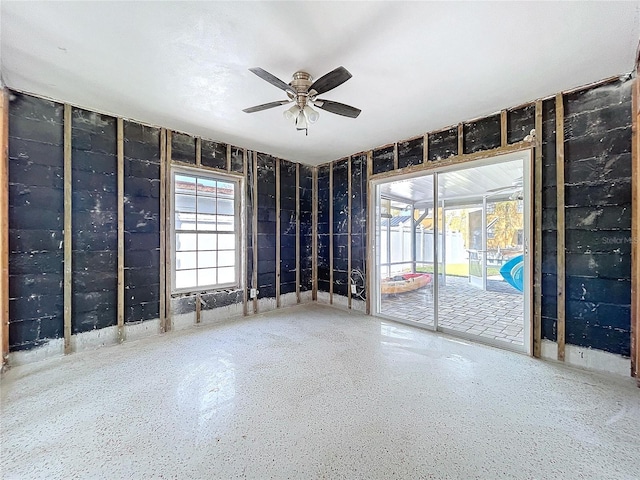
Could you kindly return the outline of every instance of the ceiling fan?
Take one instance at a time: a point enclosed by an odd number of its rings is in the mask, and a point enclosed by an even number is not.
[[[314,81],[311,75],[303,71],[299,71],[293,74],[292,81],[288,84],[261,68],[257,67],[248,69],[253,73],[264,80],[282,90],[287,94],[288,99],[259,105],[244,109],[245,113],[252,113],[288,104],[294,102],[294,105],[283,113],[286,118],[294,122],[297,130],[304,130],[308,135],[308,125],[316,122],[319,117],[319,113],[311,107],[311,105],[332,113],[352,118],[356,118],[361,113],[360,109],[341,103],[317,98],[317,97],[337,87],[350,79],[352,75],[345,68],[341,66]]]
[[[523,177],[521,176],[513,181],[511,186],[508,186],[491,189],[486,192],[488,195],[486,196],[492,196],[497,195],[504,192],[512,192],[509,198],[511,200],[523,200]]]

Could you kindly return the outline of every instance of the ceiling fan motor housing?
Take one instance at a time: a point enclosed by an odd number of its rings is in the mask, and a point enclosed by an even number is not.
[[[313,79],[311,75],[303,71],[299,71],[295,73],[294,72],[292,81],[290,82],[290,86],[294,89],[296,93],[295,97],[290,95],[290,98],[294,99],[299,107],[302,108],[307,104],[308,98],[308,88],[312,85]]]

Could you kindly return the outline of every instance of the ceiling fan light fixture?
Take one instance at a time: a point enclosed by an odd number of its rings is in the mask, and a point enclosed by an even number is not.
[[[307,121],[311,124],[315,123],[319,118],[319,112],[313,109],[308,105],[306,105],[303,110],[306,117]]]
[[[306,116],[304,111],[300,110],[295,123],[297,130],[305,130],[308,128],[308,124]]]
[[[283,116],[288,120],[295,123],[300,112],[298,105],[293,105],[293,106],[283,112]]]

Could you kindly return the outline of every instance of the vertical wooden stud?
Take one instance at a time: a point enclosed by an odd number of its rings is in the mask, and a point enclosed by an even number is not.
[[[394,163],[394,170],[396,170],[398,169],[399,161],[398,142],[394,143],[394,149],[393,153],[394,157],[393,159]]]
[[[425,133],[423,139],[423,164],[427,164],[429,160],[428,156],[429,154],[429,138],[428,133]]]
[[[542,181],[543,164],[542,151],[542,126],[543,122],[542,111],[542,100],[537,100],[535,107],[535,124],[536,136],[534,166],[534,251],[534,280],[533,311],[532,324],[533,328],[532,337],[532,351],[534,356],[539,358],[541,355],[541,344],[542,320],[541,316],[542,294]]]
[[[258,171],[257,152],[253,151],[253,197],[252,195],[253,202],[253,216],[252,220],[253,224],[253,258],[252,281],[253,288],[255,289],[256,293],[253,299],[253,308],[254,314],[258,314],[258,300],[257,296],[258,282],[258,236],[257,232],[258,226],[258,184],[257,180],[258,176]]]
[[[196,137],[196,147],[195,156],[196,154],[195,160],[196,166],[200,167],[201,166],[202,148],[202,140],[200,137]]]
[[[122,118],[117,118],[117,202],[117,242],[118,246],[117,269],[117,338],[120,343],[125,340],[124,317],[124,297],[125,293],[124,274],[124,122]]]
[[[159,255],[160,259],[159,302],[160,328],[161,332],[165,332],[166,316],[166,304],[168,300],[165,295],[166,293],[165,287],[166,279],[166,266],[164,260],[166,247],[165,242],[166,239],[165,234],[166,200],[165,183],[165,166],[167,162],[167,130],[163,128],[160,131],[160,222],[160,250]]]
[[[366,184],[367,198],[367,233],[366,246],[365,283],[366,287],[365,291],[366,297],[366,313],[371,315],[371,299],[373,283],[372,279],[373,255],[373,246],[375,241],[374,230],[374,226],[370,220],[372,216],[371,212],[375,210],[375,199],[372,198],[372,189],[370,183],[370,179],[373,173],[373,151],[369,151],[367,154],[367,180]]]
[[[318,168],[313,166],[312,175],[312,300],[317,302],[318,280],[318,205],[317,207],[318,199]]]
[[[458,150],[457,154],[460,155],[464,154],[464,124],[460,122],[457,129],[458,133],[457,138],[458,136]]]
[[[559,92],[556,96],[555,112],[556,110],[556,173],[557,195],[557,329],[558,361],[564,361],[565,357],[565,334],[566,300],[565,290],[566,286],[565,257],[565,192],[564,145],[564,105],[563,94]]]
[[[300,168],[300,164],[296,162],[296,195],[295,199],[296,203],[296,240],[295,247],[296,267],[295,265],[296,273],[296,302],[301,303],[300,286],[301,279],[300,270]]]
[[[162,261],[165,265],[165,274],[163,286],[165,293],[165,303],[164,322],[162,328],[163,332],[171,331],[172,325],[171,302],[172,269],[171,266],[171,224],[170,220],[171,212],[171,175],[172,153],[172,130],[166,130],[166,156],[164,165],[161,169],[161,196],[164,196],[164,209],[162,221],[164,225],[164,249],[161,253]]]
[[[0,194],[0,339],[2,359],[2,368],[7,365],[9,350],[9,238],[8,233],[9,197],[8,193],[9,181],[8,132],[9,114],[9,92],[2,88],[0,100]]]
[[[226,149],[226,169],[229,173],[231,170],[231,155],[232,151],[231,146],[230,144],[227,144]]]
[[[280,175],[281,163],[279,158],[275,158],[275,162],[276,202],[276,250],[275,254],[276,262],[276,307],[280,309],[281,303],[281,240],[281,215],[280,208],[281,204],[280,181]]]
[[[507,146],[508,142],[508,138],[507,117],[507,110],[502,110],[500,113],[500,117],[501,139],[501,146],[503,147]]]
[[[197,293],[195,300],[196,325],[201,323],[201,295]]]
[[[242,262],[244,267],[242,272],[243,284],[243,315],[246,316],[248,315],[248,301],[247,288],[250,288],[249,282],[247,278],[246,271],[246,262]],[[247,153],[246,149],[243,149],[243,167],[244,177],[243,186],[247,189],[251,187],[247,184],[248,177],[247,162]],[[249,221],[246,214],[246,208],[243,213],[245,222]],[[242,254],[245,259],[248,253],[245,247]],[[246,200],[246,193],[247,192],[243,191],[243,205]],[[242,245],[245,245],[244,241]]]
[[[72,309],[72,149],[72,114],[71,105],[65,103],[64,108],[64,177],[64,286],[63,290],[64,314],[64,354],[71,353]]]
[[[329,269],[330,280],[329,285],[329,303],[333,305],[333,283],[334,279],[333,254],[333,188],[333,161],[329,165],[329,264],[330,262]]]
[[[347,239],[348,237],[347,250],[348,262],[347,266],[348,276],[348,287],[347,291],[348,301],[348,308],[352,309],[352,293],[351,289],[352,281],[352,253],[351,249],[352,227],[352,217],[351,219],[352,211],[352,159],[350,155],[348,158],[348,201],[347,224],[348,232]],[[397,143],[396,148],[397,150]]]
[[[632,130],[633,134],[632,147],[632,215],[631,246],[631,364],[631,375],[636,377],[638,386],[640,387],[640,292],[639,288],[640,276],[640,176],[640,82],[638,78],[640,73],[640,58],[632,92]]]

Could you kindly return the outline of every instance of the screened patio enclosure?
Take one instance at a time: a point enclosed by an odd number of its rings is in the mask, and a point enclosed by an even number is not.
[[[529,319],[527,314],[529,282],[528,250],[529,220],[529,152],[520,152],[482,161],[469,163],[459,167],[396,180],[380,182],[375,185],[375,256],[376,278],[374,307],[375,314],[466,337],[473,337],[492,344],[519,350],[526,350]]]

